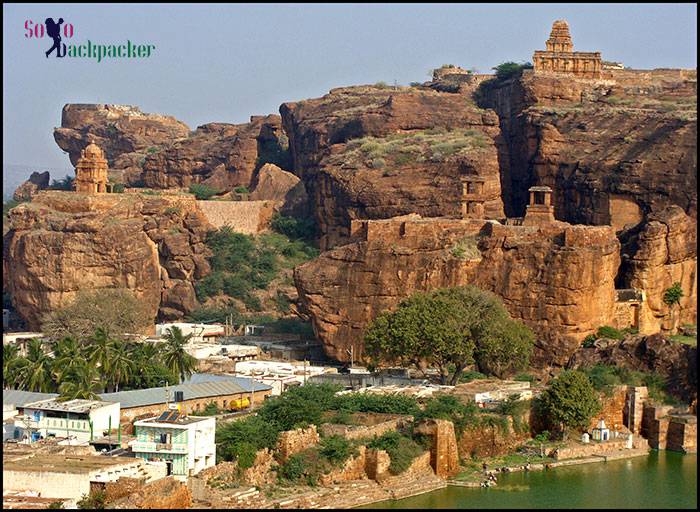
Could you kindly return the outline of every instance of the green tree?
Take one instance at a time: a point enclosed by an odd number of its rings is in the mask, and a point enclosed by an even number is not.
[[[115,387],[115,391],[119,392],[119,387],[120,383],[127,382],[131,379],[136,369],[133,359],[133,355],[129,349],[128,345],[124,341],[114,340],[112,347],[112,359],[110,365],[110,374]]]
[[[586,428],[590,422],[591,418],[601,410],[601,404],[595,388],[586,374],[576,370],[564,371],[555,379],[551,382],[549,386],[540,396],[540,403],[541,409],[553,425],[557,425],[572,428]]]
[[[114,340],[110,336],[107,330],[99,326],[93,335],[90,339],[90,353],[89,362],[98,369],[103,383],[105,387],[104,391],[107,392],[111,381],[111,368],[113,357]]]
[[[8,389],[17,385],[17,366],[20,361],[19,354],[19,350],[17,346],[8,344],[9,345],[3,345],[3,388]]]
[[[64,374],[63,379],[58,388],[59,394],[59,399],[64,400],[76,399],[99,400],[99,393],[101,389],[100,375],[94,365],[89,362],[80,362],[79,364],[73,365],[69,371]]]
[[[671,331],[672,334],[677,331],[677,325],[678,321],[677,316],[677,311],[680,305],[680,300],[684,295],[680,282],[674,282],[671,287],[665,290],[663,299],[664,303],[670,307],[671,311],[672,324]]]
[[[18,386],[27,391],[44,392],[53,392],[55,385],[52,376],[52,360],[46,353],[44,349],[45,340],[34,338],[27,343],[27,357],[19,359],[16,364],[18,381]]]
[[[365,351],[373,364],[379,364],[383,361],[422,368],[427,365],[439,368],[442,384],[456,384],[466,367],[476,362],[480,371],[501,376],[525,367],[530,357],[534,337],[526,327],[511,319],[500,301],[495,295],[472,286],[440,289],[427,293],[418,293],[400,302],[395,311],[382,313],[368,326],[365,335]]]
[[[66,337],[53,343],[52,348],[54,354],[52,368],[54,377],[57,383],[61,383],[64,375],[71,371],[74,367],[80,364],[84,361],[83,349],[79,343],[73,337]]]
[[[154,320],[145,314],[146,309],[141,301],[128,289],[99,289],[78,292],[74,301],[53,311],[44,317],[42,325],[42,332],[52,340],[57,340],[67,337],[72,337],[82,343],[94,335],[96,329],[101,328],[110,333],[113,337],[122,338],[128,333],[140,333]]]
[[[163,356],[163,361],[164,365],[182,380],[190,376],[196,368],[197,360],[185,351],[185,346],[192,337],[192,334],[184,335],[179,327],[175,326],[167,330],[164,337],[165,345]]]

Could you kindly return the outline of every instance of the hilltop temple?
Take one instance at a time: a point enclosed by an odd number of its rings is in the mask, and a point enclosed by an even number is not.
[[[79,193],[91,194],[108,192],[108,189],[111,184],[108,183],[108,165],[103,151],[95,143],[91,143],[81,151],[81,156],[76,166],[76,177],[74,183],[75,191]]]
[[[571,74],[583,78],[601,78],[602,63],[600,52],[574,52],[568,24],[565,20],[557,20],[553,24],[550,36],[546,43],[546,51],[538,50],[534,52],[533,59],[534,72],[550,72]]]

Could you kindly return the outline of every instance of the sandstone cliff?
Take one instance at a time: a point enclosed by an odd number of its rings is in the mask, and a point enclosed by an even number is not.
[[[154,319],[172,320],[181,317],[197,305],[192,281],[208,274],[207,249],[203,242],[208,225],[197,208],[193,199],[181,196],[144,196],[137,194],[115,194],[91,196],[67,192],[43,192],[35,196],[31,203],[24,203],[10,211],[9,217],[10,229],[4,237],[3,272],[6,277],[5,286],[10,293],[15,308],[26,321],[30,329],[38,330],[44,314],[72,300],[80,289],[128,288],[140,299],[149,315]]]
[[[283,124],[289,138],[295,173],[302,178],[311,197],[321,234],[321,248],[329,248],[347,240],[352,219],[381,219],[414,212],[426,216],[458,215],[459,210],[460,174],[475,174],[485,178],[485,207],[488,218],[503,217],[496,146],[494,140],[499,134],[497,118],[493,112],[479,109],[468,96],[411,88],[357,86],[335,89],[322,98],[283,104],[280,109]]]
[[[423,219],[408,218],[356,223],[356,241],[321,254],[319,258],[296,268],[295,279],[302,305],[311,317],[314,328],[329,355],[344,361],[349,360],[348,349],[353,346],[356,359],[361,356],[364,330],[368,322],[384,310],[393,308],[400,300],[416,292],[442,287],[472,284],[498,294],[513,317],[521,319],[534,330],[538,338],[534,361],[540,365],[565,363],[584,337],[598,327],[611,321],[615,297],[614,278],[619,262],[619,243],[610,227],[585,228],[558,223],[543,229],[520,226],[506,226],[482,220]]]
[[[272,162],[285,167],[289,166],[286,136],[282,133],[280,116],[252,116],[250,122],[242,124],[208,123],[191,132],[185,124],[169,116],[142,113],[137,107],[118,105],[92,105],[66,104],[63,109],[61,128],[54,129],[54,137],[59,147],[70,154],[71,162],[75,165],[82,149],[90,142],[94,142],[105,151],[112,178],[116,181],[155,188],[187,187],[192,183],[203,183],[222,190],[230,190],[238,186],[249,187],[257,169],[265,162]]]

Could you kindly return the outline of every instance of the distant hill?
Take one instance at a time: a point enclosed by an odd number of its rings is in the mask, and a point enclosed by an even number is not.
[[[43,166],[20,164],[3,164],[3,200],[11,199],[16,188],[23,182],[28,179],[32,172],[38,171],[40,172],[49,171],[51,180],[56,179],[60,179],[68,175],[73,175],[74,171],[70,168],[55,168]]]

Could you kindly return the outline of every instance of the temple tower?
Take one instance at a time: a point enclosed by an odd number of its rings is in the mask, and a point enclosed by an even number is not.
[[[549,39],[546,42],[546,51],[535,51],[533,57],[533,65],[535,73],[565,73],[581,78],[601,78],[602,62],[600,52],[574,52],[573,45],[568,23],[564,20],[557,20],[553,24]]]
[[[529,189],[530,199],[529,204],[526,209],[526,213],[523,221],[523,225],[532,225],[537,226],[555,222],[554,213],[554,208],[551,203],[552,188],[545,186],[534,186]]]
[[[103,151],[93,143],[91,143],[81,151],[81,156],[76,166],[76,176],[74,186],[76,192],[89,194],[104,193],[108,191],[108,165]]]
[[[462,191],[461,202],[462,218],[484,218],[484,204],[483,191],[485,179],[478,176],[471,175],[461,177],[460,180],[462,184]]]

